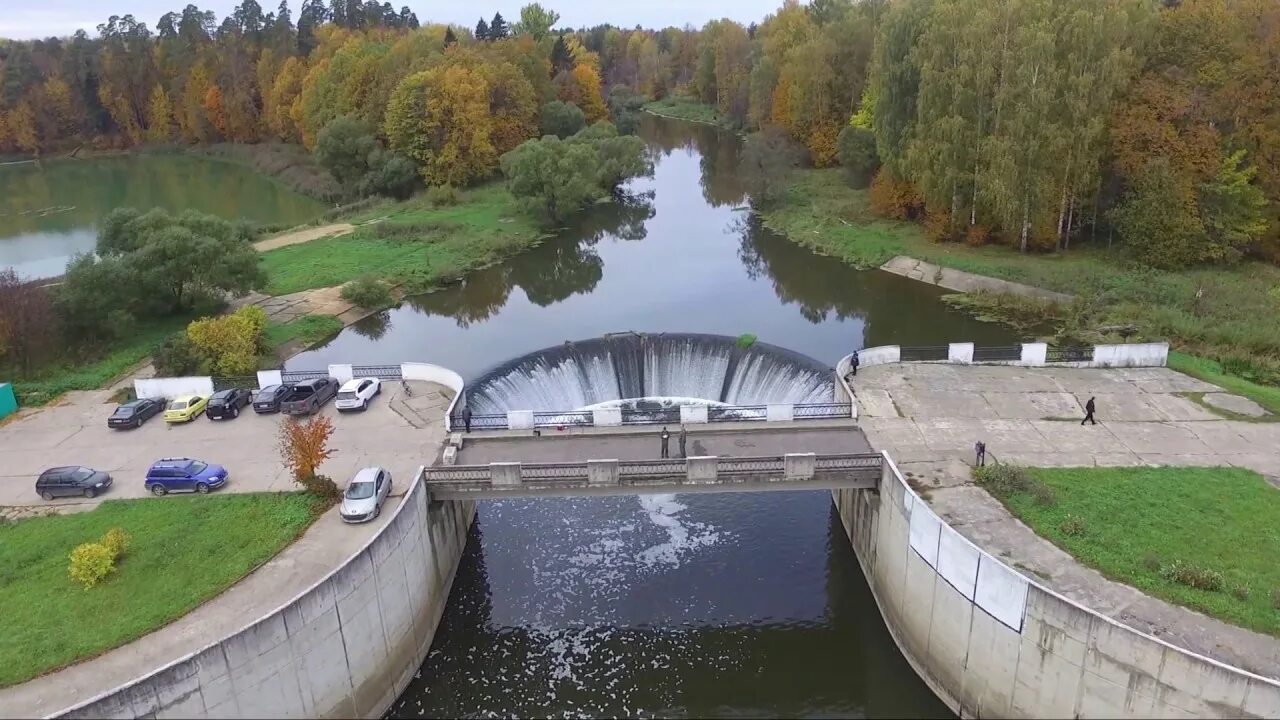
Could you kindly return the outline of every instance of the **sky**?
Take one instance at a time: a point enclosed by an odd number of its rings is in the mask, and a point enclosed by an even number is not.
[[[745,23],[758,21],[781,5],[781,0],[543,0],[543,5],[561,13],[560,26],[575,28],[608,22],[621,27],[643,26],[656,28],[689,24],[700,26],[711,19],[726,17]],[[0,5],[14,5],[0,11],[0,37],[24,39],[71,35],[79,28],[95,36],[97,26],[113,14],[132,14],[153,29],[159,17],[167,11],[180,11],[191,0],[1,0]],[[510,21],[516,19],[523,0],[503,0],[478,3],[460,0],[392,1],[397,9],[406,4],[414,11],[422,22],[445,22],[473,27],[482,14],[487,20],[497,11]],[[237,4],[239,0],[205,0],[194,3],[202,9],[213,10],[220,20]],[[272,11],[278,6],[278,0],[258,0],[265,10]],[[295,19],[302,0],[290,0],[289,4]]]

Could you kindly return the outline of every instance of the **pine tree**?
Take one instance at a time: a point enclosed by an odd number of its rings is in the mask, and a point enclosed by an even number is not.
[[[507,37],[509,33],[509,29],[507,24],[500,12],[497,12],[489,24],[488,38],[492,40],[499,40]]]
[[[444,38],[444,45],[447,47],[451,46],[457,43],[457,38],[451,26],[446,29],[446,32]]]
[[[552,49],[550,58],[551,62],[551,74],[553,77],[557,75],[561,72],[567,72],[572,70],[574,65],[573,58],[563,35],[559,35]]]
[[[478,22],[475,31],[475,38],[480,41],[484,41],[489,38],[490,30],[488,25],[482,17]]]

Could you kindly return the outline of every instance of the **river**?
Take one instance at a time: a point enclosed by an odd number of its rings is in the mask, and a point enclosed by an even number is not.
[[[78,160],[57,160],[0,167],[0,268],[13,267],[20,277],[45,278],[61,275],[73,254],[93,251],[96,243],[96,225],[100,218],[116,207],[163,208],[173,211],[191,209],[228,219],[242,219],[262,223],[303,223],[323,213],[324,204],[291,191],[254,171],[227,162],[176,155],[132,155]]]
[[[947,717],[949,712],[907,665],[887,632],[829,497],[825,491],[481,502],[431,654],[389,714],[393,717],[686,716],[777,717]],[[641,132],[656,156],[655,175],[630,183],[628,203],[595,207],[553,241],[470,276],[460,286],[419,297],[349,328],[331,342],[292,359],[291,369],[317,368],[331,362],[380,364],[420,359],[452,367],[471,380],[514,357],[563,343],[620,331],[752,334],[830,365],[855,348],[890,343],[935,345],[957,340],[1007,344],[1014,338],[1007,328],[981,323],[941,303],[938,289],[885,273],[860,271],[805,250],[766,230],[749,216],[735,171],[739,139],[710,127],[646,117]]]

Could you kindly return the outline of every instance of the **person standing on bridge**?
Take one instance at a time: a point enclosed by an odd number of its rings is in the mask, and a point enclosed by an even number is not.
[[[660,437],[661,444],[660,447],[660,458],[669,458],[669,442],[670,434],[667,427],[663,426]]]
[[[854,351],[851,357],[851,361],[850,365],[851,369],[850,376],[856,376],[857,372],[860,362],[859,355],[859,351]]]
[[[678,437],[679,450],[681,459],[687,457],[686,445],[687,439],[687,435],[685,426],[682,423]]]
[[[471,430],[472,409],[468,406],[464,406],[462,413],[462,419],[464,423],[465,432],[469,434]]]
[[[1096,409],[1095,402],[1095,397],[1091,396],[1085,406],[1086,414],[1081,423],[1082,427],[1086,421],[1096,426],[1096,421],[1094,418],[1094,414]]]

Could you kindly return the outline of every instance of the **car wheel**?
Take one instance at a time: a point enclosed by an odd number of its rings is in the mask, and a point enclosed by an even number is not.
[[[202,494],[207,494],[210,490],[209,486],[205,483],[201,482],[196,484],[196,489],[197,493]]]
[[[369,520],[376,520],[380,516],[381,508],[381,504],[376,505],[372,516]]]
[[[163,496],[167,494],[167,490],[164,486],[156,484],[151,487],[151,492],[156,496]]]
[[[86,488],[83,492],[84,497],[88,499],[92,499],[96,496],[96,492],[94,488]]]
[[[238,417],[239,412],[239,408],[233,406],[231,410],[231,416],[234,420],[234,418]]]
[[[369,404],[369,400],[366,398],[363,402],[361,408],[362,411],[367,410]]]
[[[133,426],[134,429],[137,429],[141,427],[143,421],[140,419],[134,421]]]
[[[47,491],[41,492],[41,496],[45,501],[50,501],[54,500],[54,495]]]

